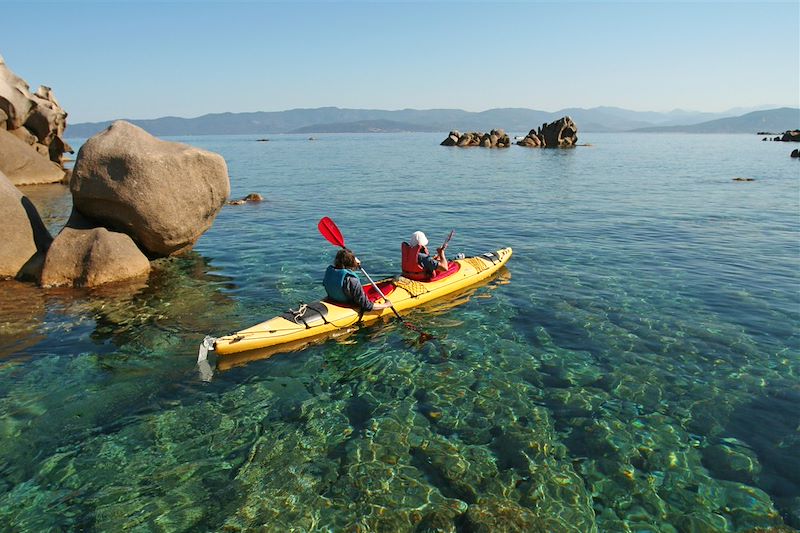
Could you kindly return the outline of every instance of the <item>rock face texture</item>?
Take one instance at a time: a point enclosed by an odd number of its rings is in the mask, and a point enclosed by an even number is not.
[[[52,239],[33,204],[24,196],[17,189],[4,174],[0,171],[0,211],[3,215],[3,222],[0,226],[0,279],[16,278],[37,279],[41,270],[43,260]]]
[[[49,87],[41,86],[35,93],[31,93],[28,84],[10,70],[0,55],[0,130],[6,130],[6,134],[0,136],[0,169],[16,184],[48,183],[61,181],[64,176],[63,165],[63,153],[73,151],[63,139],[67,114],[60,106]],[[37,165],[28,162],[36,158],[40,158],[53,163],[51,166],[59,171],[51,169],[46,173]],[[22,165],[21,160],[29,163]]]
[[[473,147],[478,146],[492,148],[506,148],[511,145],[509,137],[501,128],[488,133],[472,132],[461,133],[456,130],[451,131],[446,139],[439,144],[445,146]]]
[[[578,140],[577,133],[577,127],[574,122],[568,115],[548,124],[544,123],[538,130],[533,129],[521,140],[516,143],[520,146],[531,147],[544,147],[548,148],[565,147],[571,147],[576,145]]]
[[[31,145],[20,139],[18,133],[0,130],[0,169],[14,185],[20,185],[54,183],[61,182],[65,175],[64,169],[39,153]]]
[[[122,233],[113,232],[101,227],[95,227],[92,223],[74,211],[69,221],[53,241],[47,254],[41,274],[41,286],[46,287],[62,286],[89,287],[146,276],[150,270],[149,260],[138,248],[129,236]]]
[[[159,140],[140,128],[124,121],[117,121],[107,129],[88,140],[79,151],[70,183],[74,206],[80,213],[112,229],[130,235],[143,250],[153,257],[173,255],[188,251],[197,239],[208,229],[230,193],[230,184],[225,161],[220,155],[183,144]]]

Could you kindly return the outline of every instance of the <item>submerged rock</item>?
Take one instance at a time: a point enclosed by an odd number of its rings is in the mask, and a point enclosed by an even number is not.
[[[703,450],[703,463],[719,478],[750,484],[756,484],[761,467],[755,454],[750,450],[743,446],[734,447],[723,444],[716,444]]]
[[[87,141],[79,151],[70,184],[75,207],[81,213],[106,225],[112,229],[129,234],[149,255],[158,257],[182,253],[189,250],[197,239],[208,229],[229,195],[230,187],[226,163],[220,155],[183,144],[159,140],[140,128],[124,121],[117,121],[108,128]]]

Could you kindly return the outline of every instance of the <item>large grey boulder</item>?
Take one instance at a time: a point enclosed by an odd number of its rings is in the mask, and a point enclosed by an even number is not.
[[[230,185],[225,161],[220,155],[183,144],[159,140],[140,128],[124,121],[117,121],[104,131],[89,139],[81,148],[78,154],[70,183],[75,208],[81,213],[111,228],[129,234],[149,255],[157,257],[178,254],[189,250],[198,238],[208,229],[230,193]]]
[[[52,239],[33,204],[18,190],[4,174],[0,171],[0,212],[3,216],[3,222],[0,226],[0,279],[16,278],[31,279],[37,279],[40,272],[43,260]]]
[[[0,130],[0,172],[4,173],[11,182],[16,185],[57,183],[63,180],[65,175],[64,169],[41,154],[32,146],[19,137],[21,131],[26,131],[24,127],[14,133],[6,130]]]
[[[94,287],[108,283],[124,281],[148,276],[150,269],[149,260],[138,248],[130,237],[126,234],[110,231],[103,227],[98,227],[74,211],[67,224],[56,237],[49,248],[41,275],[41,286],[46,287],[62,286],[79,287]]]

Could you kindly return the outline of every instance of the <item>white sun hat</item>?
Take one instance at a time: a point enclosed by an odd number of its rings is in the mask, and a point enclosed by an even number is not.
[[[419,231],[415,231],[412,235],[410,241],[411,246],[427,246],[428,240],[426,236],[423,232]]]

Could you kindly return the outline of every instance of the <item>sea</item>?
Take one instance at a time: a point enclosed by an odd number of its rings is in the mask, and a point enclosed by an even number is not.
[[[220,154],[227,160],[233,199],[259,192],[264,202],[225,206],[188,255],[155,261],[148,280],[93,289],[42,289],[15,281],[0,284],[0,531],[83,531],[468,532],[481,531],[606,532],[707,532],[792,531],[800,527],[800,161],[790,158],[791,143],[764,142],[756,135],[579,133],[581,145],[571,149],[442,147],[444,133],[284,135],[167,137]],[[447,252],[474,255],[510,246],[514,256],[495,277],[458,295],[414,310],[404,317],[414,329],[393,318],[293,352],[228,361],[211,353],[206,365],[196,362],[203,337],[226,335],[322,297],[321,276],[337,250],[316,229],[323,216],[331,217],[372,278],[390,277],[400,270],[400,243],[421,229],[436,246],[455,230]],[[56,185],[23,188],[55,236],[72,209],[68,187]]]

